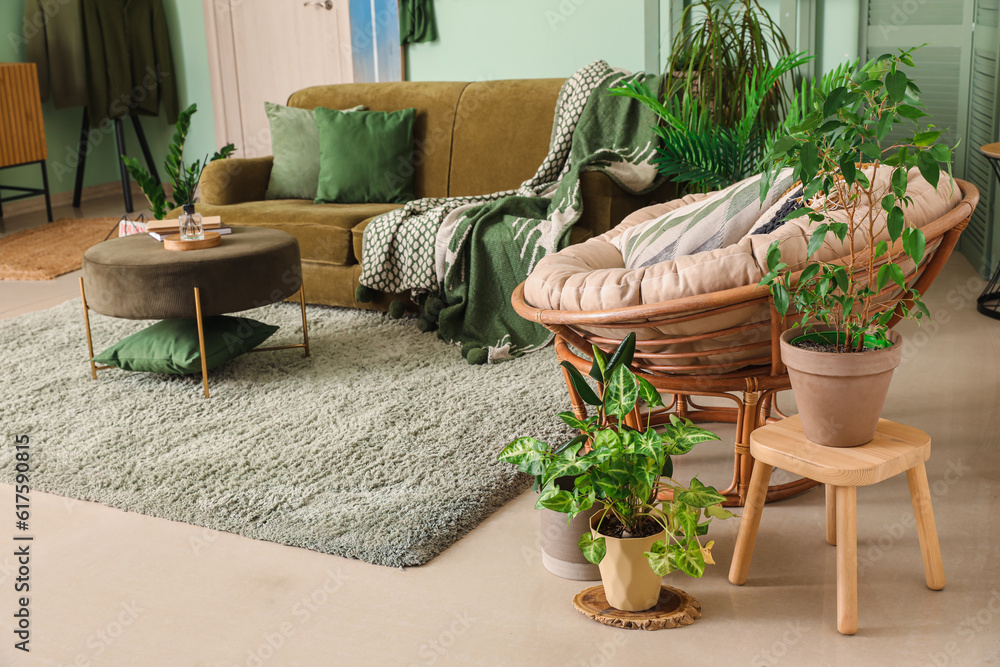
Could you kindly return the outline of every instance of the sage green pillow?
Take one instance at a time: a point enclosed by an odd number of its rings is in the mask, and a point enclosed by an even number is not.
[[[105,350],[93,359],[95,363],[117,367],[124,370],[171,374],[188,374],[201,372],[200,348],[196,319],[165,319],[128,337]],[[277,331],[279,327],[265,324],[251,319],[228,316],[212,316],[204,319],[204,328],[207,368],[210,370],[258,346]]]
[[[265,199],[315,199],[320,169],[320,157],[319,140],[315,117],[311,109],[302,109],[265,102],[265,108],[270,124],[272,152],[274,159]],[[365,108],[359,105],[344,112],[356,112]]]
[[[346,113],[317,107],[315,115],[319,133],[320,167],[318,190],[315,203],[405,203],[415,198],[413,187],[413,131],[416,114],[415,108],[391,112],[365,111]]]

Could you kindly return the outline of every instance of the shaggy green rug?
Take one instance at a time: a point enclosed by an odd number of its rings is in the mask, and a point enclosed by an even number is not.
[[[439,554],[529,485],[531,480],[494,460],[500,449],[519,435],[558,439],[568,433],[553,413],[568,408],[568,397],[551,351],[492,366],[471,366],[432,334],[420,334],[412,324],[374,313],[321,307],[309,307],[310,359],[298,349],[245,355],[210,373],[212,399],[202,398],[200,376],[177,377],[106,370],[91,381],[79,299],[48,310],[0,321],[0,415],[4,445],[0,450],[0,481],[13,482],[15,434],[30,434],[32,449],[31,488],[155,516],[389,566],[420,565]],[[302,332],[298,305],[279,304],[249,312],[247,316],[282,327],[267,344],[297,343]],[[148,324],[93,315],[95,352]]]

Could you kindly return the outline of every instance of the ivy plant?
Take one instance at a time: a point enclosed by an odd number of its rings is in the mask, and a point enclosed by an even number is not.
[[[595,414],[581,420],[572,411],[561,412],[558,417],[581,434],[556,448],[529,436],[516,439],[501,452],[498,460],[516,465],[519,470],[535,477],[535,489],[539,494],[536,506],[568,514],[568,520],[600,503],[604,505],[595,536],[588,531],[578,540],[582,554],[592,563],[599,564],[606,554],[606,541],[600,530],[606,524],[618,524],[622,537],[643,536],[665,531],[667,537],[656,541],[646,556],[652,569],[661,576],[678,569],[692,577],[701,577],[707,564],[712,564],[711,550],[713,542],[701,543],[712,519],[735,516],[720,505],[725,499],[716,489],[693,478],[687,486],[674,481],[672,457],[688,453],[697,443],[719,439],[715,434],[673,415],[660,431],[650,425],[651,410],[664,404],[653,384],[630,370],[635,348],[635,334],[630,334],[609,358],[595,345],[590,375],[603,390],[597,393],[572,363],[562,362],[583,400],[597,409]],[[625,422],[642,402],[647,405],[645,430],[635,429]],[[557,482],[571,478],[572,485]]]
[[[197,110],[197,104],[192,104],[179,114],[175,129],[164,166],[171,183],[173,200],[168,204],[162,183],[158,182],[140,163],[137,159],[123,155],[122,159],[129,172],[139,185],[148,199],[155,219],[164,219],[170,209],[194,203],[197,188],[204,166],[213,161],[227,158],[235,152],[235,147],[231,142],[212,155],[196,161],[188,165],[184,163],[183,152],[192,117]]]
[[[924,232],[905,221],[904,206],[913,203],[907,192],[909,170],[916,169],[931,186],[937,187],[943,168],[951,175],[952,149],[939,141],[944,131],[918,123],[927,116],[920,101],[920,88],[902,69],[914,66],[911,49],[877,57],[859,68],[856,63],[839,72],[832,88],[810,91],[811,100],[798,95],[792,106],[799,116],[775,142],[768,157],[766,175],[761,184],[762,200],[777,171],[790,166],[803,187],[806,204],[785,219],[808,216],[812,228],[806,255],[811,258],[834,238],[848,245],[844,260],[808,262],[797,278],[783,261],[778,240],[769,247],[766,258],[767,272],[759,284],[769,286],[777,311],[784,316],[791,310],[804,316],[795,324],[832,330],[838,352],[861,352],[866,345],[887,346],[888,325],[895,312],[918,321],[930,315],[920,293],[907,284],[903,266],[908,261],[919,265],[927,249]],[[890,290],[902,293],[896,308],[881,307]],[[888,181],[868,177],[864,165],[873,166],[872,175],[889,168]],[[906,128],[905,139],[891,142],[888,138],[896,125]],[[847,222],[837,222],[828,215],[837,208],[846,211]]]

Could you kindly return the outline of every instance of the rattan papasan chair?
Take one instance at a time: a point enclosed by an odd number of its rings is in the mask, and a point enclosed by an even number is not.
[[[803,216],[789,220],[770,233],[748,235],[727,246],[639,268],[629,269],[615,239],[631,229],[707,197],[713,193],[694,195],[639,210],[605,234],[543,258],[526,281],[512,295],[513,308],[524,318],[542,324],[555,334],[555,350],[559,361],[569,361],[586,375],[592,363],[588,357],[592,344],[610,353],[630,331],[637,334],[633,371],[650,381],[668,400],[651,415],[653,424],[662,424],[672,413],[700,422],[728,422],[736,425],[734,474],[725,493],[728,505],[744,505],[753,465],[748,439],[753,429],[784,416],[775,405],[775,393],[790,389],[789,378],[780,360],[778,338],[796,319],[791,315],[783,320],[776,311],[767,288],[758,286],[770,241],[782,238],[782,260],[792,267],[804,267],[809,219]],[[942,178],[936,191],[914,171],[909,174],[908,194],[915,198],[905,212],[906,221],[924,230],[928,247],[920,266],[902,264],[909,285],[924,295],[951,254],[978,201],[978,189],[966,181]],[[789,498],[817,484],[809,480],[800,479],[768,488],[767,501]],[[573,411],[580,418],[586,418],[586,407],[563,369]],[[887,289],[882,297],[882,309],[897,309],[902,295],[898,287]],[[846,246],[836,247],[820,250],[821,260],[835,260],[846,254]],[[709,406],[695,402],[698,397],[714,397],[728,406]],[[646,420],[645,413],[632,414],[633,426]],[[889,248],[892,256],[902,255],[901,243]],[[891,326],[901,319],[898,309]]]

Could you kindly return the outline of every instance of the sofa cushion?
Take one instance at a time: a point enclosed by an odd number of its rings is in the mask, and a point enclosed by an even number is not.
[[[452,134],[456,110],[465,82],[385,82],[381,83],[358,83],[317,86],[303,89],[291,94],[288,106],[309,109],[323,107],[333,109],[346,109],[360,104],[373,111],[392,111],[408,108],[416,108],[414,131],[414,193],[417,198],[447,196],[449,167],[452,149]]]
[[[557,97],[565,79],[525,79],[476,82],[468,84],[459,101],[455,122],[448,196],[482,195],[515,188],[535,174],[548,152]]]
[[[315,199],[320,170],[320,153],[319,134],[315,116],[313,111],[265,102],[265,110],[269,120],[273,165],[264,199]],[[343,111],[352,112],[363,110],[362,104]]]
[[[412,108],[389,112],[369,111],[350,113],[317,107],[314,113],[319,132],[320,167],[316,203],[361,203],[380,202],[405,203],[413,199],[413,126],[416,113]]]
[[[226,224],[264,227],[286,231],[299,241],[302,260],[315,261],[338,265],[348,265],[358,262],[352,250],[351,231],[359,222],[401,207],[397,204],[316,204],[308,200],[271,200],[219,206],[197,204],[197,211],[204,216],[219,215]]]

